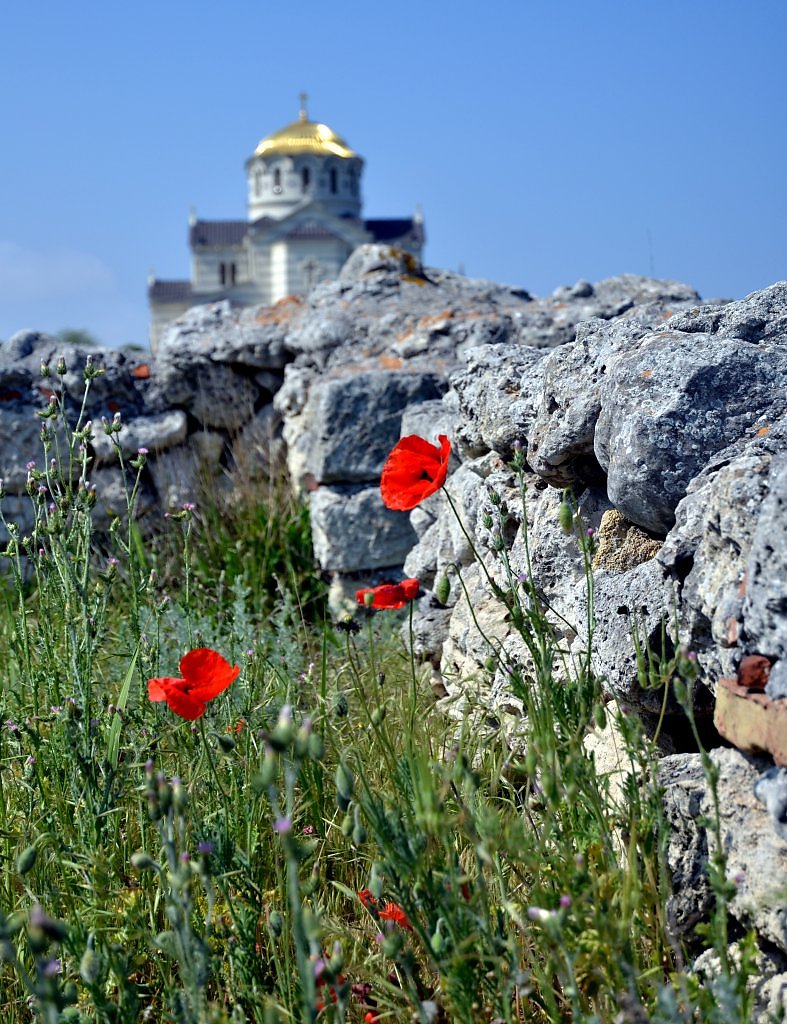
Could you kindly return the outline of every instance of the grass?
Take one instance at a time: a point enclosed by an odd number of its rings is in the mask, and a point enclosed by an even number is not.
[[[425,670],[411,658],[405,612],[358,612],[355,620],[335,624],[326,618],[324,587],[312,564],[308,518],[302,506],[274,487],[262,502],[249,495],[227,504],[210,497],[169,517],[164,540],[147,546],[135,521],[135,500],[146,454],[129,461],[127,510],[105,537],[95,534],[88,454],[89,424],[64,425],[57,400],[43,418],[43,469],[31,467],[27,486],[37,523],[29,538],[9,529],[0,640],[6,654],[0,694],[0,1018],[4,1022],[191,1022],[292,1021],[541,1022],[746,1021],[751,1011],[745,985],[752,965],[727,961],[724,865],[712,865],[718,900],[706,943],[717,946],[723,970],[703,988],[682,965],[691,958],[666,927],[665,827],[654,777],[655,753],[631,717],[604,703],[588,655],[569,660],[534,585],[512,578],[502,538],[488,582],[528,645],[528,666],[510,664],[491,641],[488,672],[504,670],[525,710],[517,751],[480,737],[470,718],[458,722],[434,705]],[[147,679],[176,674],[181,655],[193,646],[212,646],[241,667],[240,677],[192,724],[147,697]],[[598,772],[582,738],[608,716],[616,717],[628,765],[618,794]],[[691,663],[679,653],[666,665],[642,654],[643,677],[666,690],[675,683],[690,709]],[[562,520],[590,561],[592,546],[567,495]]]

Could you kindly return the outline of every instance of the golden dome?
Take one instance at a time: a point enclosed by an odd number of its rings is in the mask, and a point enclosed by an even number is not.
[[[273,155],[313,154],[323,156],[334,156],[342,158],[354,158],[358,155],[348,147],[346,142],[326,125],[308,120],[303,108],[298,120],[261,140],[254,152],[253,157],[263,157]]]

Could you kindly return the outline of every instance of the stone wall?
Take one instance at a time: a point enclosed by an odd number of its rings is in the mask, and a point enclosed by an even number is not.
[[[625,275],[592,285],[584,281],[539,300],[518,289],[420,267],[400,251],[369,245],[356,251],[337,280],[319,285],[306,299],[286,298],[272,307],[234,311],[225,303],[192,309],[166,331],[154,358],[126,352],[92,352],[106,372],[93,383],[87,404],[95,435],[91,479],[107,522],[120,506],[120,475],[100,420],[121,416],[123,452],[149,451],[138,509],[152,530],[162,511],[195,497],[197,473],[211,475],[217,486],[255,487],[282,466],[310,503],[317,563],[330,581],[337,614],[358,586],[415,575],[425,588],[415,618],[416,648],[453,708],[483,708],[486,721],[515,734],[519,710],[502,672],[487,672],[488,645],[478,628],[512,661],[526,662],[526,652],[484,577],[502,572],[496,549],[505,544],[514,576],[528,574],[553,609],[566,647],[578,652],[587,642],[586,577],[577,538],[560,529],[562,490],[570,488],[585,528],[593,529],[594,665],[609,694],[647,722],[658,712],[662,696],[639,685],[631,625],[652,649],[679,644],[697,655],[696,712],[715,745],[732,864],[751,864],[740,876],[733,912],[744,927],[756,926],[768,947],[775,1000],[787,980],[787,937],[782,899],[772,888],[787,881],[787,755],[787,728],[764,730],[762,722],[784,722],[787,664],[787,283],[776,284],[737,302],[705,304],[686,285]],[[39,455],[37,410],[47,404],[59,378],[40,376],[40,364],[66,358],[65,401],[76,414],[87,352],[63,348],[54,338],[24,332],[0,347],[0,427],[5,515],[26,528],[25,464]],[[383,508],[378,487],[383,460],[400,435],[451,436],[454,452],[447,486],[472,545],[439,492],[408,515]],[[708,798],[695,756],[681,753],[685,731],[679,707],[669,703],[664,768],[675,837],[670,859],[676,878],[702,878],[709,840],[695,818]],[[701,885],[676,893],[675,922],[696,922],[704,907]],[[456,586],[444,607],[431,592],[447,565],[461,566],[465,590]],[[711,721],[719,694],[732,695],[715,723],[744,750],[726,750]],[[599,762],[615,771],[614,746],[601,734],[592,737]],[[510,463],[516,450],[526,453],[524,503]],[[506,514],[501,534],[485,527],[493,508],[490,494]],[[755,694],[758,719],[742,728]],[[767,868],[753,856],[767,845]]]

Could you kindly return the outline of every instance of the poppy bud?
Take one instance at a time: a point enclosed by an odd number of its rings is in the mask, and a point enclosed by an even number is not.
[[[430,938],[430,945],[433,953],[439,956],[443,949],[444,949],[445,943],[438,926],[438,928]]]
[[[296,733],[296,727],[292,718],[292,708],[288,705],[284,705],[281,709],[276,725],[270,737],[270,742],[272,747],[280,752],[286,750],[294,738]]]
[[[342,948],[340,943],[337,941],[333,944],[332,955],[327,965],[329,969],[334,975],[338,975],[341,971],[344,965],[344,957]]]
[[[88,940],[88,945],[84,952],[80,962],[79,972],[82,979],[89,986],[95,984],[100,974],[102,964],[100,955],[93,949],[92,938]]]
[[[352,833],[352,841],[355,846],[362,846],[366,841],[368,835],[366,830],[360,822],[356,821]]]
[[[188,795],[179,778],[174,778],[172,786],[172,802],[174,811],[179,814],[185,811],[188,801]]]
[[[594,705],[593,711],[593,715],[596,726],[600,729],[604,729],[606,725],[607,719],[606,712],[603,704],[598,703]]]
[[[341,825],[341,830],[346,839],[351,837],[354,827],[354,822],[353,817],[349,812],[344,815]]]
[[[251,780],[251,786],[254,792],[258,795],[265,792],[273,783],[278,773],[278,758],[272,751],[268,751],[264,757],[260,771],[255,774]]]
[[[37,851],[36,847],[32,845],[24,849],[17,859],[16,864],[17,871],[21,875],[27,874],[33,867],[37,859]]]
[[[225,754],[229,754],[236,748],[236,744],[233,738],[228,735],[218,734],[217,738],[220,747]]]
[[[374,726],[377,727],[382,723],[386,715],[386,710],[385,706],[379,706],[372,711],[371,717],[371,721]]]
[[[437,600],[441,605],[445,606],[450,596],[450,581],[447,574],[443,574],[436,584],[434,593]]]
[[[378,866],[375,862],[372,866],[370,875],[369,888],[372,894],[377,899],[381,898],[383,891],[383,882],[380,876]]]
[[[386,937],[383,943],[382,948],[384,955],[389,958],[394,959],[398,956],[402,949],[404,942],[401,931],[396,930],[389,933]]]
[[[321,761],[325,752],[325,746],[322,738],[317,732],[312,732],[309,738],[307,751],[310,758],[315,761]]]
[[[337,767],[336,772],[335,780],[337,792],[337,801],[341,810],[348,810],[353,793],[354,783],[352,774],[344,761],[340,761]]]
[[[567,496],[567,492],[564,492],[564,496],[559,511],[559,521],[562,531],[569,534],[572,531],[574,519],[574,511]]]
[[[138,871],[142,871],[154,869],[156,865],[155,861],[144,851],[138,851],[131,855],[130,861],[133,867]]]
[[[275,937],[279,937],[281,935],[283,928],[283,919],[281,914],[277,910],[272,910],[269,915],[268,921],[271,932]]]
[[[349,707],[346,695],[341,691],[334,697],[333,708],[333,712],[336,717],[341,718],[345,717],[348,713]]]

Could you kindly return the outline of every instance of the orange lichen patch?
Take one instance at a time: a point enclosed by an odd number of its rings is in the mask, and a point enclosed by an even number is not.
[[[107,402],[107,409],[114,414],[115,413],[120,412],[121,408],[120,404],[116,400],[111,400]]]
[[[770,426],[766,425],[756,430],[756,436],[759,437],[766,436],[770,430]]]
[[[650,370],[645,370],[640,373],[640,376],[644,378],[648,378],[652,377],[652,373],[654,373]]]
[[[288,323],[303,304],[303,299],[299,296],[293,295],[289,295],[280,299],[271,306],[260,311],[255,318],[256,322],[262,324],[269,324]]]
[[[39,384],[38,389],[40,395],[48,401],[52,398],[56,397],[56,393],[53,389]]]
[[[382,354],[378,356],[378,363],[381,368],[391,370],[401,369],[403,362],[402,357],[397,357],[386,354]]]
[[[716,697],[714,724],[720,734],[740,750],[750,753],[769,752],[777,765],[787,767],[787,701],[782,699],[774,700],[759,692],[752,692],[748,687],[740,685],[736,679],[724,678],[719,681]]]
[[[412,283],[422,287],[427,283],[426,279],[408,274],[402,276],[401,280],[404,282]]]
[[[742,576],[738,587],[737,596],[741,598],[745,596],[747,584],[745,571]]]
[[[399,344],[405,341],[411,337],[414,332],[411,326],[406,328],[406,329],[399,334],[398,334],[395,340],[395,344]]]
[[[422,316],[418,322],[419,329],[429,329],[447,320],[453,319],[454,315],[453,311],[448,308],[436,314]]]
[[[146,363],[142,363],[132,368],[131,373],[132,377],[139,380],[145,380],[150,378],[151,374],[150,366]]]
[[[15,389],[5,388],[0,390],[0,401],[11,401],[21,399],[23,396],[21,392]]]

